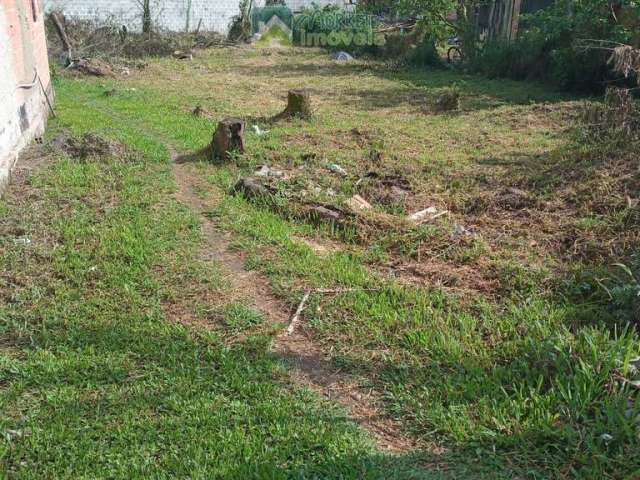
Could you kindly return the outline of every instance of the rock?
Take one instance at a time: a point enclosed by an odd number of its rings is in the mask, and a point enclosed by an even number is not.
[[[242,193],[245,197],[249,199],[262,196],[267,196],[275,194],[276,190],[272,187],[263,183],[263,181],[255,177],[243,177],[238,181],[234,187],[234,192],[238,193]]]
[[[273,169],[269,166],[263,165],[255,172],[254,173],[255,176],[260,177],[277,177],[279,178],[284,176],[283,172],[279,170]]]
[[[193,53],[189,51],[185,51],[177,50],[173,52],[173,57],[177,59],[185,59],[192,60],[193,58]]]
[[[344,212],[337,208],[332,206],[317,204],[313,204],[307,206],[306,210],[308,215],[313,218],[318,219],[326,220],[338,223],[345,221],[346,216]]]
[[[364,198],[359,195],[355,195],[349,199],[346,203],[351,209],[355,211],[366,210],[373,208]]]
[[[331,54],[331,58],[333,61],[340,62],[349,62],[355,60],[353,56],[348,53],[343,51],[338,51],[340,52],[335,52]]]

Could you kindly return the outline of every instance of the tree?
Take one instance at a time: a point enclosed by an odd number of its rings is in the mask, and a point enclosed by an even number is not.
[[[152,23],[151,0],[136,0],[141,11],[142,15],[142,29],[143,33],[150,33],[152,30]]]

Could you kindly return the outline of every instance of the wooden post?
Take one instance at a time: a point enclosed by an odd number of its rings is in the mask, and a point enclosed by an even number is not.
[[[244,137],[245,125],[242,120],[235,118],[224,118],[218,125],[213,137],[211,148],[212,154],[212,159],[231,160],[233,153],[244,153]]]

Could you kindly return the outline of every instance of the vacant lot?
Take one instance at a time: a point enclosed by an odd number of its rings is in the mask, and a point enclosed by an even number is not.
[[[540,85],[490,80],[447,71],[406,71],[368,62],[333,63],[322,51],[235,48],[202,52],[193,61],[155,60],[123,77],[57,78],[58,119],[52,122],[45,144],[33,152],[0,206],[0,409],[0,459],[7,474],[15,477],[368,478],[631,478],[638,475],[639,362],[636,246],[639,234],[637,146],[592,141],[578,125],[584,101],[551,92]],[[247,121],[246,152],[229,162],[209,162],[203,153],[219,120],[230,115]],[[305,87],[313,93],[314,118],[271,121],[284,108],[288,89]],[[259,178],[271,193],[250,198],[234,190],[236,182],[266,165],[272,174]],[[440,94],[460,92],[460,111],[439,112],[436,106]],[[310,293],[294,335],[282,334],[306,291]],[[430,206],[443,215],[418,226],[405,217]],[[372,205],[368,210],[351,209],[348,200],[357,193]],[[317,206],[333,211],[333,221],[318,215]]]

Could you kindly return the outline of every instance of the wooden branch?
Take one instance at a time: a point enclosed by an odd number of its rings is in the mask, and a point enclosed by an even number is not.
[[[290,323],[286,331],[286,335],[292,335],[300,321],[300,317],[311,294],[311,290],[307,290],[300,303],[295,313],[291,319]]]
[[[63,45],[67,59],[69,65],[72,61],[72,52],[71,45],[67,36],[66,32],[59,15],[59,12],[52,12],[50,15],[52,19],[57,33]]]
[[[343,289],[321,289],[307,290],[305,293],[294,314],[291,318],[290,323],[286,330],[286,335],[290,335],[293,334],[301,320],[301,316],[312,293],[327,294],[335,294],[351,292],[361,292],[380,291],[380,288],[369,289],[357,288],[347,288]]]

